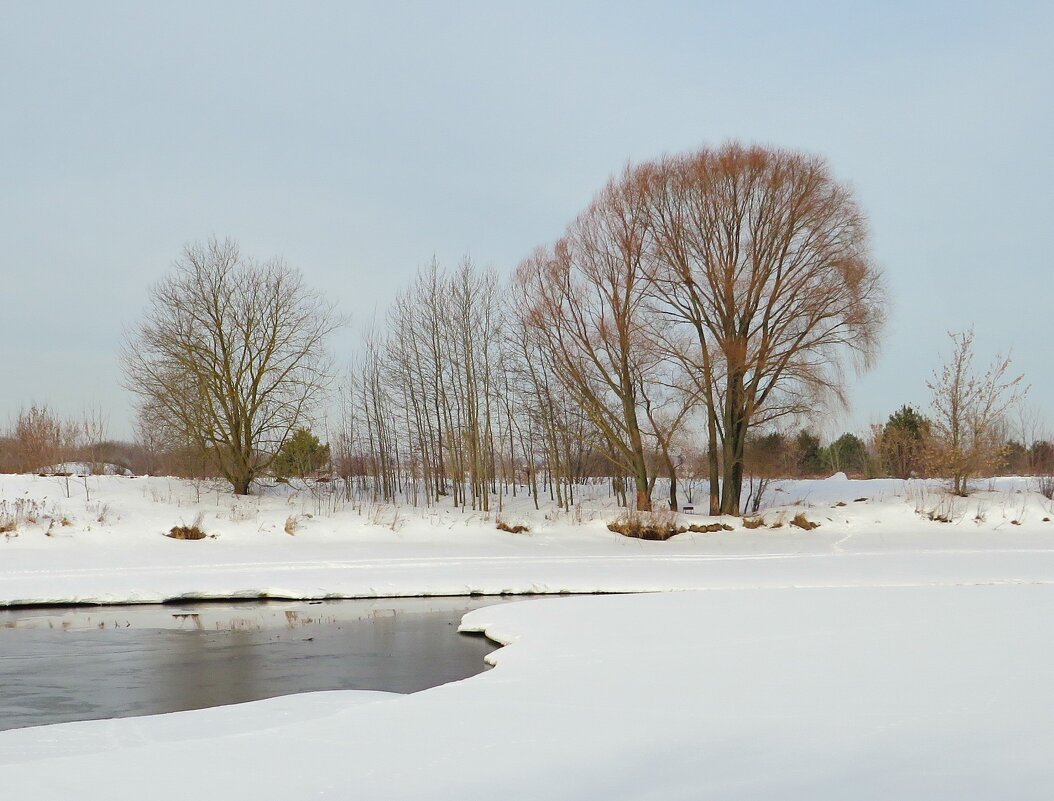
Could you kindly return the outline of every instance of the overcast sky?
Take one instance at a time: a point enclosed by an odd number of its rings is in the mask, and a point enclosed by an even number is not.
[[[283,256],[360,324],[383,312],[395,292],[434,256],[451,266],[463,255],[507,273],[537,245],[554,240],[609,176],[626,163],[735,139],[822,153],[840,179],[850,182],[871,221],[874,255],[887,277],[893,309],[878,366],[851,386],[852,414],[827,423],[828,431],[863,430],[904,403],[927,404],[925,382],[949,348],[945,332],[974,325],[981,361],[1009,348],[1032,388],[1029,402],[1054,426],[1054,3],[612,3],[43,3],[0,1],[0,426],[34,400],[68,414],[99,405],[110,414],[111,434],[128,435],[130,411],[116,356],[123,328],[137,319],[149,289],[188,242],[230,235],[248,255]],[[336,341],[339,358],[350,358],[358,334],[349,328]]]

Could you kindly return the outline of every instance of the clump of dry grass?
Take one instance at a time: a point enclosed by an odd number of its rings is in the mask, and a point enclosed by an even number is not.
[[[200,527],[203,521],[203,515],[199,514],[191,525],[182,525],[174,526],[165,536],[175,539],[182,540],[200,540],[205,538],[209,535]]]
[[[45,509],[34,499],[26,498],[17,498],[12,502],[0,501],[0,533],[9,536],[17,536],[17,530],[23,525],[35,525],[45,513]]]
[[[664,541],[675,535],[687,532],[688,528],[678,524],[676,516],[670,511],[652,512],[626,511],[606,526],[608,529],[624,536],[648,540]]]
[[[765,526],[764,517],[755,517],[753,518],[743,518],[743,526],[748,529],[755,529]]]
[[[496,528],[499,530],[515,534],[522,533],[526,533],[530,531],[529,527],[523,524],[511,524],[499,516],[496,520]]]
[[[179,540],[198,540],[206,538],[208,536],[203,530],[196,526],[190,525],[191,526],[184,525],[173,527],[166,536]]]
[[[819,523],[808,520],[803,512],[799,512],[790,520],[790,525],[806,530],[812,530],[818,528],[820,524]]]

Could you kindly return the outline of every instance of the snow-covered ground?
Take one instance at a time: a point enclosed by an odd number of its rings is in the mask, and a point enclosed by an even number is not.
[[[763,511],[766,527],[748,530],[738,518],[727,518],[732,532],[680,535],[666,542],[647,542],[614,535],[604,524],[618,514],[604,486],[582,488],[580,506],[568,513],[545,508],[537,512],[526,498],[505,499],[502,512],[481,513],[441,507],[429,509],[362,504],[336,508],[306,491],[236,499],[220,488],[172,479],[105,476],[82,479],[0,476],[0,521],[21,508],[22,523],[0,538],[0,604],[76,602],[120,603],[215,597],[355,597],[485,593],[623,592],[724,587],[1035,581],[1054,574],[1054,514],[1051,502],[1029,489],[1028,479],[1001,479],[968,499],[951,499],[926,482],[836,480],[782,482],[768,495],[780,506]],[[163,536],[172,526],[193,523],[200,513],[208,539],[184,542]],[[530,533],[510,534],[495,528],[495,517],[530,526]],[[798,511],[821,527],[807,532],[788,524]],[[684,522],[710,522],[702,516],[687,516]]]
[[[68,724],[0,733],[3,797],[35,799],[335,798],[344,799],[847,799],[1049,799],[1054,790],[1054,509],[1023,480],[1003,479],[968,499],[953,502],[923,482],[788,482],[779,487],[786,502],[763,516],[782,527],[716,533],[682,535],[664,543],[625,540],[603,528],[615,512],[601,496],[569,515],[506,508],[505,518],[532,526],[530,535],[496,532],[492,515],[373,509],[312,513],[308,497],[235,500],[174,481],[99,477],[82,496],[65,497],[55,479],[0,476],[0,499],[32,498],[46,509],[0,545],[0,599],[7,603],[31,600],[152,600],[193,595],[275,594],[309,597],[437,592],[693,590],[635,595],[558,598],[479,609],[462,623],[508,645],[494,653],[495,671],[412,695],[323,693],[175,715]],[[170,526],[192,520],[205,507],[203,527],[217,538],[185,543],[160,536]],[[798,510],[821,526],[809,532],[785,525]],[[283,531],[287,517],[306,513],[291,536]],[[51,525],[42,515],[65,515],[71,525]]]

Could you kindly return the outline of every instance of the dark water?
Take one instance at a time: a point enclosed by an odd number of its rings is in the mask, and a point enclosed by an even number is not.
[[[153,714],[243,702],[294,693],[338,689],[379,690],[408,693],[471,676],[485,669],[484,656],[496,647],[482,637],[459,634],[456,629],[465,611],[496,603],[501,599],[438,598],[319,602],[284,602],[64,609],[0,610],[0,730],[68,721]]]

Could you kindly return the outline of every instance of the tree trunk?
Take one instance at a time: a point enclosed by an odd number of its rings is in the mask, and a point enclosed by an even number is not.
[[[714,516],[720,515],[720,474],[717,444],[716,412],[712,405],[708,411],[708,433],[709,437],[708,454],[709,480],[709,515]]]
[[[642,488],[639,479],[637,483],[636,502],[636,507],[637,511],[652,511],[651,506],[651,499],[646,486]]]

